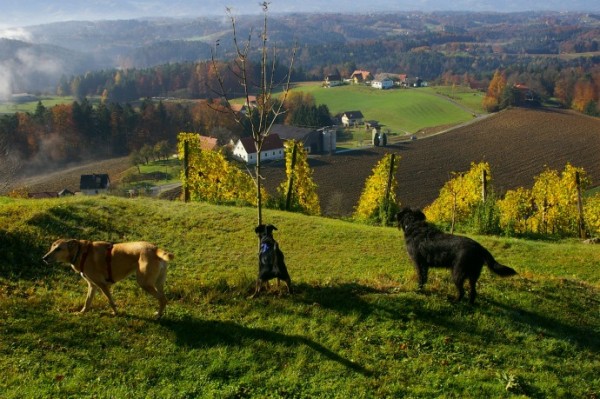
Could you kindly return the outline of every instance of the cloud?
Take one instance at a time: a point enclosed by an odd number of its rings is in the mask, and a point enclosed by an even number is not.
[[[64,70],[64,66],[61,60],[55,57],[39,52],[33,47],[26,47],[18,50],[12,58],[0,62],[0,100],[9,100],[14,92],[27,91],[38,86],[44,82],[53,81],[59,78]]]
[[[26,30],[22,28],[3,28],[5,29],[0,28],[0,39],[5,39],[18,40],[28,42],[32,40],[31,34]]]
[[[12,94],[12,86],[13,78],[12,69],[4,64],[6,63],[0,63],[0,101],[4,101],[9,100]]]

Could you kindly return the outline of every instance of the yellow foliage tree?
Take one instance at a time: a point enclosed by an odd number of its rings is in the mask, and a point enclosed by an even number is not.
[[[598,193],[585,199],[584,212],[584,216],[587,230],[591,236],[596,237],[600,237],[600,193]]]
[[[192,133],[179,133],[178,138],[178,150],[180,158],[184,157],[185,142],[188,148],[188,170],[186,179],[186,170],[182,171],[181,179],[184,187],[188,189],[192,200],[205,201],[216,203],[237,203],[251,205],[256,205],[256,186],[250,175],[228,161],[222,153],[217,151],[201,151],[200,135]],[[264,199],[267,193],[263,192]]]
[[[291,200],[290,209],[299,209],[303,212],[310,215],[320,215],[321,211],[318,197],[316,191],[317,186],[312,179],[312,170],[308,164],[308,155],[302,144],[294,140],[288,140],[285,145],[286,167],[286,174],[287,178],[279,187],[279,191],[285,203],[289,188],[290,190]],[[293,160],[294,150],[295,148],[295,160]]]
[[[483,100],[483,107],[489,112],[493,112],[498,111],[501,99],[507,83],[506,78],[504,74],[498,70],[496,70],[492,79],[490,82],[486,95]]]
[[[500,213],[500,219],[499,221],[501,229],[512,234],[517,233],[521,234],[532,231],[531,222],[531,218],[534,212],[534,205],[531,190],[520,187],[515,190],[509,190],[501,200],[497,201],[498,208]]]
[[[354,214],[355,219],[362,221],[374,221],[380,223],[387,224],[400,204],[396,202],[396,191],[398,184],[396,177],[398,165],[399,156],[391,154],[386,154],[378,163],[374,168],[372,174],[367,180]]]
[[[562,174],[548,168],[534,178],[534,186],[530,191],[521,188],[507,192],[504,199],[497,202],[500,210],[500,223],[502,228],[507,231],[521,234],[526,233],[572,235],[577,235],[579,228],[579,215],[577,177],[579,174],[580,190],[585,190],[589,185],[589,180],[584,170],[567,164]],[[592,214],[595,205],[593,201],[588,200],[584,207],[586,222],[589,226],[588,217],[593,225],[596,219]],[[585,209],[589,207],[593,210]]]
[[[473,162],[469,171],[464,173],[459,173],[453,172],[454,178],[447,182],[440,191],[439,197],[429,206],[423,210],[428,220],[435,222],[449,223],[454,224],[465,220],[470,216],[478,204],[482,202],[483,198],[483,184],[488,185],[491,180],[490,166],[487,162],[475,163]],[[485,174],[485,183],[481,180]]]

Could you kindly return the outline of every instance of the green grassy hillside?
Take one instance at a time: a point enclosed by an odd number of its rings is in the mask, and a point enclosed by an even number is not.
[[[464,102],[456,93],[453,101],[444,95],[438,95],[433,88],[405,89],[379,90],[364,85],[349,85],[330,88],[322,88],[319,83],[301,85],[293,89],[313,94],[317,104],[326,104],[333,115],[343,112],[360,110],[367,120],[377,120],[393,133],[413,133],[421,129],[438,126],[459,124],[473,119],[473,114],[481,112],[481,109],[470,109],[473,105],[473,92]],[[475,95],[480,104],[482,98]]]
[[[64,200],[0,200],[0,396],[6,398],[78,397],[219,398],[276,397],[395,398],[569,397],[596,398],[600,393],[600,357],[598,300],[600,292],[599,248],[572,241],[542,242],[476,236],[502,262],[520,271],[516,278],[503,279],[483,270],[476,307],[447,300],[455,295],[446,270],[433,270],[424,293],[418,293],[399,230],[266,210],[264,219],[280,228],[276,233],[297,292],[290,296],[278,296],[275,290],[250,300],[257,265],[254,209],[140,199],[78,197]],[[170,302],[164,319],[154,322],[155,301],[138,288],[133,277],[113,287],[114,298],[125,316],[112,316],[105,298],[97,295],[94,310],[83,315],[77,314],[85,298],[86,284],[65,265],[44,265],[39,259],[58,236],[117,241],[149,239],[177,255],[169,267],[166,291]]]

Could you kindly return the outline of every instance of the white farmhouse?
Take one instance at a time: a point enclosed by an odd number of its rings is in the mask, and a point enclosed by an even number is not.
[[[371,86],[374,88],[381,89],[385,90],[386,89],[392,88],[394,86],[394,82],[391,78],[387,77],[384,78],[379,80],[373,80]]]
[[[283,142],[278,134],[269,134],[264,140],[261,153],[261,161],[268,161],[284,159],[285,155]],[[257,151],[252,137],[246,137],[237,141],[233,149],[233,157],[236,159],[249,164],[256,164],[257,160]]]

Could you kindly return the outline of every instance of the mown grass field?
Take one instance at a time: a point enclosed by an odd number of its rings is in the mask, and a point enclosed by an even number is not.
[[[12,113],[21,112],[27,112],[31,113],[35,112],[38,102],[41,101],[45,108],[49,108],[58,104],[71,103],[74,101],[74,98],[69,96],[64,97],[60,96],[41,96],[38,100],[15,103],[11,102],[0,102],[0,114]]]
[[[480,113],[480,105],[474,109],[476,100],[472,100],[473,94],[464,97],[470,100],[464,101],[457,95],[451,101],[444,95],[437,95],[434,88],[421,88],[378,90],[369,86],[359,85],[348,85],[329,88],[324,88],[318,83],[311,83],[297,86],[293,89],[313,94],[317,104],[326,104],[333,115],[344,112],[361,110],[366,120],[377,120],[393,133],[398,134],[414,133],[424,128],[459,124],[473,119],[473,114]]]
[[[266,210],[264,220],[274,224],[297,293],[278,296],[276,289],[258,298],[250,300],[256,269],[255,209],[141,199],[75,197],[61,200],[0,200],[0,396],[4,398],[138,398],[400,398],[597,398],[600,394],[600,350],[599,334],[600,252],[597,247],[573,241],[544,242],[476,236],[502,262],[520,271],[516,278],[502,279],[483,270],[477,306],[453,303],[447,298],[455,295],[446,270],[432,270],[425,293],[418,293],[399,230]],[[87,285],[65,265],[44,265],[40,259],[54,239],[65,236],[116,241],[145,239],[177,254],[170,266],[166,292],[170,302],[162,321],[152,320],[156,302],[138,288],[133,277],[114,286],[114,298],[125,315],[113,317],[104,297],[97,295],[93,311],[80,315]]]

